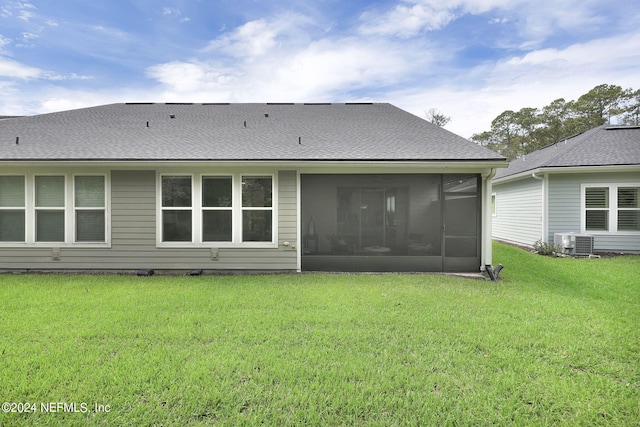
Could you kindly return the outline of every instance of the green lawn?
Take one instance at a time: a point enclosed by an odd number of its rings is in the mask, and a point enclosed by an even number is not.
[[[640,426],[640,256],[605,259],[550,259],[496,243],[494,260],[505,265],[499,283],[439,275],[385,274],[340,275],[318,274],[246,276],[156,277],[69,275],[0,275],[0,402],[36,404],[35,413],[0,413],[0,425],[128,425],[132,426],[267,425],[572,425]]]

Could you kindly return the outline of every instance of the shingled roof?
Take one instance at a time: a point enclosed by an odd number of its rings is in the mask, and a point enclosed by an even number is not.
[[[621,166],[640,165],[640,126],[631,126],[627,127],[603,125],[523,156],[510,162],[509,167],[498,171],[495,178],[497,180],[529,171],[534,172],[539,169],[546,168],[565,168],[591,166]]]
[[[0,121],[0,160],[30,161],[80,160],[125,161],[129,160],[146,161],[176,160],[199,161],[341,160],[356,161],[368,160],[429,161],[506,161],[502,156],[387,103],[354,104],[196,104],[155,103],[121,103]]]

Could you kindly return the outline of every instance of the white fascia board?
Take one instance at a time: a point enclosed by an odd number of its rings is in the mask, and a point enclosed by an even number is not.
[[[533,174],[538,175],[551,173],[556,174],[580,174],[589,173],[626,172],[640,172],[640,165],[609,165],[605,166],[578,166],[556,167],[546,167],[533,169],[516,174],[500,178],[494,179],[492,184],[497,185],[508,182],[526,178],[531,178]]]
[[[420,161],[410,160],[352,161],[348,160],[340,161],[303,161],[299,160],[247,161],[221,161],[217,160],[207,161],[175,161],[171,160],[161,161],[154,160],[150,161],[127,160],[109,161],[98,160],[94,161],[80,160],[12,161],[0,161],[0,167],[14,167],[19,168],[27,166],[48,167],[102,167],[123,170],[150,170],[169,167],[208,168],[212,167],[233,169],[251,167],[249,168],[292,169],[304,170],[304,173],[325,173],[329,171],[333,173],[380,173],[382,168],[388,173],[398,173],[410,170],[416,172],[423,170],[433,173],[455,173],[507,167],[508,163],[494,160],[466,161]]]

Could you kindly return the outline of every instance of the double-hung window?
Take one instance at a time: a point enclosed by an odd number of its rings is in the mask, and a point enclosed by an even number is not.
[[[630,233],[640,232],[640,185],[618,184],[586,184],[582,186],[583,220],[583,231],[588,232]]]
[[[6,246],[16,243],[38,246],[64,246],[68,245],[89,246],[108,246],[108,208],[107,175],[88,174],[84,175],[74,175],[62,173],[41,174],[5,175],[0,176],[0,244]]]
[[[242,240],[245,242],[268,242],[272,241],[273,204],[272,197],[272,178],[263,176],[242,176]]]
[[[193,238],[193,203],[192,176],[162,176],[162,241],[167,242],[191,242]]]
[[[636,187],[632,187],[618,187],[617,192],[617,203],[618,207],[617,216],[617,231],[640,231],[640,186]]]
[[[202,176],[202,238],[203,242],[233,242],[233,180],[231,176]]]
[[[105,176],[74,176],[74,182],[75,236],[75,242],[105,242],[106,216]]]
[[[0,242],[25,242],[26,200],[25,176],[19,176],[0,176]]]
[[[39,175],[35,177],[35,242],[65,242],[65,186],[66,177],[63,175]]]
[[[184,246],[199,245],[213,247],[231,247],[236,246],[269,247],[275,245],[274,228],[274,175],[251,175],[235,174],[217,175],[204,173],[199,175],[177,174],[159,174],[159,193],[160,207],[158,241],[158,246]]]

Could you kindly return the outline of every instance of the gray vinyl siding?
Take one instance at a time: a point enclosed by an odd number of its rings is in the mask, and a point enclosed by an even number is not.
[[[496,215],[492,218],[492,238],[530,246],[542,237],[542,193],[543,185],[542,181],[531,178],[526,178],[514,181],[501,184],[494,182],[493,189],[495,196]]]
[[[636,173],[592,173],[588,174],[553,174],[549,176],[549,185],[548,212],[549,218],[548,233],[549,241],[553,241],[553,233],[566,232],[581,233],[581,184],[610,184],[627,183],[640,185],[640,176]],[[640,234],[612,233],[588,233],[594,235],[594,251],[640,251]]]
[[[63,247],[59,249],[60,260],[52,260],[53,248],[0,248],[0,269],[23,270],[132,270],[144,268],[163,269],[245,270],[297,270],[297,262],[297,175],[295,171],[279,171],[278,176],[278,248],[247,248],[158,248],[156,244],[156,174],[155,170],[137,171],[112,170],[111,175],[111,248],[83,248]],[[286,241],[291,243],[287,246],[282,245]]]

